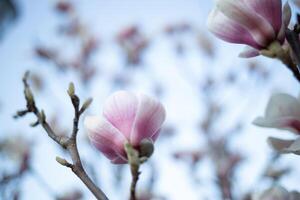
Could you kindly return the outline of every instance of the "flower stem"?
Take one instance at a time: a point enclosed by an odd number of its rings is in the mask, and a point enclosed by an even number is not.
[[[140,174],[139,169],[141,163],[140,162],[139,156],[139,152],[132,147],[129,143],[126,143],[124,146],[127,154],[128,162],[129,163],[132,176],[132,180],[130,188],[130,200],[136,200],[136,187],[139,177]]]
[[[282,63],[286,65],[286,66],[293,74],[296,79],[300,82],[300,70],[299,72],[297,62],[299,65],[300,64],[300,60],[299,59],[299,63],[297,57],[300,57],[298,56],[294,56],[295,58],[296,64],[290,54],[290,50],[294,52],[292,53],[295,55],[294,48],[290,43],[291,49],[284,49],[278,41],[275,41],[269,46],[267,51],[265,52],[268,54],[264,54],[268,57],[273,57],[279,59]]]
[[[140,172],[138,171],[134,172],[136,173],[132,173],[132,180],[130,188],[130,200],[136,200],[136,190],[137,180],[138,182]]]

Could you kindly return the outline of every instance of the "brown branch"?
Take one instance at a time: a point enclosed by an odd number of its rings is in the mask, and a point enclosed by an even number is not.
[[[58,157],[56,158],[57,162],[65,166],[70,168],[78,178],[82,181],[98,200],[106,200],[108,199],[101,189],[98,187],[96,185],[87,174],[83,167],[77,146],[77,141],[78,125],[81,114],[86,110],[91,103],[91,99],[89,99],[85,102],[81,108],[79,108],[80,100],[75,93],[74,85],[71,82],[68,92],[72,102],[74,109],[73,129],[72,133],[70,137],[62,136],[57,135],[46,121],[46,117],[43,111],[40,111],[37,107],[32,93],[29,85],[27,81],[29,73],[26,72],[23,79],[24,89],[24,93],[27,104],[26,110],[18,111],[14,118],[22,117],[28,113],[33,113],[37,118],[37,122],[33,123],[32,126],[36,126],[40,124],[44,129],[50,138],[62,147],[68,151],[72,159],[72,163],[67,162],[66,160]]]
[[[299,37],[299,33],[296,32],[296,30],[292,30],[288,29],[286,31],[286,39],[290,46],[292,51],[292,53],[294,57],[296,64],[292,64],[294,63],[290,60],[290,61],[285,63],[287,66],[292,72],[296,79],[300,82],[300,48]]]

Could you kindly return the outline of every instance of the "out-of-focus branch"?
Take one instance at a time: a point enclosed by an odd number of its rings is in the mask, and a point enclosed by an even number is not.
[[[57,135],[46,121],[46,117],[42,109],[41,112],[37,107],[32,93],[29,85],[27,81],[29,73],[30,72],[26,72],[23,78],[24,89],[24,93],[27,104],[26,110],[18,111],[14,118],[22,117],[28,113],[33,113],[37,117],[37,121],[30,125],[34,126],[41,125],[47,133],[49,137],[62,147],[68,151],[72,159],[72,163],[70,163],[64,159],[57,157],[56,160],[64,166],[69,167],[80,180],[84,183],[97,199],[102,200],[106,200],[108,199],[101,189],[95,184],[87,174],[83,167],[80,156],[78,151],[77,144],[78,123],[81,115],[88,107],[91,103],[92,99],[88,99],[80,109],[80,99],[75,93],[74,85],[71,83],[68,90],[68,93],[71,99],[74,109],[75,115],[73,121],[73,129],[72,133],[70,137]]]

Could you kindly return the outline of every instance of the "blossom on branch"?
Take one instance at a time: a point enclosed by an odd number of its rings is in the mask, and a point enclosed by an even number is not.
[[[300,99],[283,93],[278,93],[272,95],[269,101],[265,112],[265,116],[263,117],[257,117],[253,122],[256,126],[275,128],[289,130],[297,134],[300,134]]]
[[[245,51],[240,54],[241,57],[251,57],[258,56],[262,50],[273,48],[271,44],[275,43],[283,44],[285,37],[285,31],[289,23],[291,16],[291,10],[288,4],[285,4],[283,11],[282,8],[282,4],[281,0],[217,0],[216,7],[211,12],[208,19],[208,27],[210,31],[222,40],[232,43],[245,44],[249,46]]]
[[[124,91],[119,91],[110,96],[104,105],[103,117],[93,116],[87,116],[84,123],[85,123],[91,143],[109,159],[110,159],[112,163],[119,164],[123,164],[127,163],[127,157],[124,146],[127,142],[134,147],[139,152],[140,156],[148,157],[152,154],[151,146],[158,136],[166,115],[164,107],[160,102],[145,95],[137,95]],[[149,145],[151,152],[148,152],[149,148]]]
[[[255,125],[263,127],[275,128],[279,129],[288,130],[298,135],[300,134],[300,99],[287,94],[279,93],[277,94],[273,94],[268,103],[265,113],[265,117],[257,117],[253,122]],[[268,140],[269,144],[277,151],[283,153],[292,153],[300,155],[300,138],[293,140],[284,140],[276,138],[270,137]]]

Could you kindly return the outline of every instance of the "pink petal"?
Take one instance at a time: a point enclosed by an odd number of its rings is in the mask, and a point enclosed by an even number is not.
[[[105,119],[101,119],[97,117],[92,116],[85,118],[84,123],[88,131],[88,135],[90,140],[95,147],[100,151],[108,158],[111,160],[113,160],[117,158],[121,158],[125,160],[126,160],[126,155],[124,149],[124,144],[126,140],[126,139],[119,130],[118,130]]]
[[[291,128],[295,131],[293,132],[298,132],[296,133],[300,134],[300,120],[296,119],[290,119],[292,120],[288,120],[286,126],[287,127]]]
[[[136,113],[137,109],[137,105],[138,103],[137,98],[134,94],[124,91],[119,91],[110,96],[106,102],[104,106],[104,110],[103,113],[104,115],[110,123],[118,129],[121,133],[125,135],[125,137],[129,139]]]
[[[261,47],[253,38],[249,32],[243,27],[236,22],[235,22],[224,15],[221,11],[217,9],[213,9],[208,18],[207,25],[209,30],[214,34],[221,39],[231,43],[246,44],[253,47],[254,48],[260,49]]]
[[[275,33],[273,28],[269,22],[264,18],[259,15],[257,15],[255,11],[251,8],[247,6],[245,2],[241,0],[219,0],[217,5],[221,12],[229,18],[243,26],[244,28],[248,30],[256,42],[262,46],[267,47],[271,41],[275,39]]]
[[[116,157],[115,159],[111,159],[111,162],[115,164],[126,164],[128,161],[120,157]]]
[[[281,28],[282,20],[282,5],[281,0],[244,0],[245,3],[250,7],[258,14],[267,20],[272,26],[275,32],[278,33]]]
[[[259,52],[258,50],[247,46],[239,55],[239,57],[244,58],[248,58],[255,57],[261,54]]]
[[[155,134],[160,128],[165,119],[166,113],[165,115],[165,110],[162,104],[159,102],[151,98],[144,95],[139,95],[139,103],[137,112],[134,124],[134,128],[132,133],[131,136],[130,141],[133,145],[137,145],[141,142],[140,141],[146,138],[150,138],[155,135]]]
[[[161,130],[160,128],[159,130],[158,130],[154,133],[155,134],[151,136],[152,143],[153,142],[155,142],[158,137]]]

